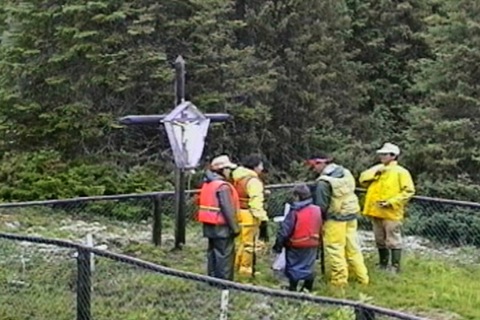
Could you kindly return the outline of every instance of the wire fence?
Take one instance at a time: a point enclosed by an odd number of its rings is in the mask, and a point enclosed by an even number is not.
[[[152,193],[93,197],[73,199],[0,204],[0,283],[2,287],[0,319],[121,319],[148,319],[157,318],[180,319],[196,318],[207,319],[283,319],[291,318],[314,319],[415,319],[419,318],[365,305],[355,302],[310,296],[228,282],[162,267],[113,253],[118,252],[135,255],[135,244],[153,243],[164,246],[173,246],[175,230],[174,192],[156,192]],[[456,248],[462,250],[468,247],[480,247],[480,204],[419,196],[414,198],[408,207],[408,215],[404,227],[406,250],[436,253],[435,248]],[[187,236],[188,254],[198,254],[197,262],[203,260],[205,246],[201,226],[194,221],[196,191],[187,191]],[[292,185],[268,185],[267,207],[270,217],[282,214],[285,202],[291,199]],[[363,250],[374,250],[373,236],[369,220],[361,216],[359,236]],[[75,242],[84,242],[86,235],[93,235],[91,242],[97,246],[92,248],[61,241],[47,240],[41,237],[66,239]],[[203,266],[177,265],[173,267],[201,272]],[[96,254],[94,270],[90,270],[90,251]],[[270,233],[272,238],[277,224],[271,222]],[[358,190],[361,201],[365,192]],[[161,263],[168,266],[169,257]],[[180,259],[181,263],[189,263]]]
[[[0,214],[2,219],[11,220],[5,231],[44,235],[46,226],[50,229],[57,225],[55,236],[75,240],[92,232],[98,242],[115,247],[121,246],[128,241],[141,242],[152,241],[155,245],[173,244],[175,229],[174,192],[158,192],[153,193],[90,197],[72,199],[0,204]],[[480,203],[476,203],[416,196],[407,207],[407,218],[404,224],[404,233],[407,238],[407,250],[419,250],[426,247],[431,248],[445,246],[457,248],[480,247]],[[266,207],[271,218],[282,214],[285,202],[291,199],[292,184],[267,186],[271,193],[267,196]],[[197,244],[202,237],[202,228],[194,219],[196,208],[195,201],[196,191],[187,191],[186,201],[187,229],[186,244]],[[367,243],[373,241],[370,220],[362,216],[359,220],[360,238]],[[270,234],[275,232],[276,223],[270,223]],[[359,198],[363,201],[364,191],[358,190]]]
[[[85,246],[66,241],[4,233],[0,233],[0,278],[0,305],[0,319],[72,319],[83,320],[100,319],[229,319],[233,320],[266,319],[355,319],[359,320],[388,319],[398,319],[415,320],[423,318],[358,302],[303,294],[231,282],[169,268],[127,256]]]

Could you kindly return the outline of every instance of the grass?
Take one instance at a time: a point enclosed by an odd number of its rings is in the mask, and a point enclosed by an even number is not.
[[[410,252],[405,258],[403,272],[400,276],[374,270],[375,255],[365,254],[371,277],[371,284],[367,287],[361,287],[352,282],[344,292],[338,292],[329,287],[321,278],[317,281],[315,294],[356,300],[368,297],[373,304],[425,316],[434,319],[480,319],[480,268],[476,265],[466,265],[455,259]],[[92,310],[94,319],[218,319],[221,293],[219,289],[203,284],[144,271],[132,266],[96,257],[96,268],[92,280],[93,289]],[[37,319],[74,319],[76,314],[76,262],[69,250],[60,251],[43,246],[22,244],[0,239],[0,319],[12,320]],[[205,273],[205,242],[200,240],[199,228],[191,228],[188,232],[188,245],[181,251],[171,251],[171,237],[165,237],[164,246],[160,248],[150,245],[146,237],[134,238],[150,230],[150,226],[143,224],[128,224],[97,218],[98,225],[108,226],[103,232],[111,236],[130,237],[133,241],[107,241],[110,250],[118,251],[166,266],[199,273]],[[352,310],[299,302],[253,294],[230,291],[229,310],[229,319],[354,319]],[[30,211],[23,211],[14,215],[0,214],[0,231],[35,234],[77,240],[83,237],[86,229],[63,228],[66,224],[76,222],[64,215]],[[270,269],[271,255],[265,254],[259,258],[258,270],[262,273],[255,279],[238,277],[238,281],[276,288],[280,288],[281,282],[274,277]],[[94,235],[97,240],[109,238],[99,233]]]

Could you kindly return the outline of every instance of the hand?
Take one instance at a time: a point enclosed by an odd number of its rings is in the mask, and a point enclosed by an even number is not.
[[[269,238],[268,231],[268,225],[267,221],[263,221],[260,223],[259,232],[259,240],[266,242],[268,242]]]
[[[390,207],[391,205],[386,201],[378,201],[377,203],[379,207],[384,208]]]
[[[282,246],[276,243],[275,244],[272,248],[272,250],[273,252],[278,254],[281,253],[282,249]]]
[[[381,166],[376,170],[375,175],[381,175],[386,169],[387,168],[383,165]]]
[[[239,236],[241,234],[240,229],[237,229],[233,231],[233,232],[235,238]]]

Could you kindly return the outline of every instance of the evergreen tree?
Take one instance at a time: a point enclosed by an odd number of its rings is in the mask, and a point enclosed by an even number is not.
[[[353,59],[361,64],[359,76],[364,88],[361,104],[361,113],[369,115],[365,123],[360,123],[358,133],[366,148],[371,150],[379,147],[382,142],[392,140],[402,145],[403,133],[408,125],[409,106],[418,102],[418,96],[411,92],[416,72],[415,63],[422,59],[430,56],[429,48],[421,34],[424,29],[423,19],[429,12],[428,1],[420,0],[392,1],[388,0],[347,0],[352,22],[352,31],[348,46],[354,55]]]
[[[448,0],[441,3],[433,14],[426,20],[429,25],[427,36],[430,44],[434,49],[435,58],[423,60],[420,65],[422,71],[419,75],[416,88],[424,97],[423,102],[412,110],[409,134],[411,144],[408,153],[409,162],[422,180],[426,191],[445,196],[478,199],[480,178],[478,174],[480,155],[480,97],[478,80],[480,76],[480,69],[477,64],[480,59],[480,7],[476,0]]]
[[[310,0],[288,1],[277,1],[265,1],[260,7],[252,1],[246,1],[249,25],[249,35],[253,33],[256,55],[271,62],[273,71],[276,76],[275,94],[264,97],[265,104],[271,107],[271,119],[268,129],[265,133],[262,148],[268,157],[277,168],[289,170],[293,162],[303,159],[320,149],[328,151],[338,150],[339,145],[343,147],[354,142],[352,125],[358,117],[357,98],[358,93],[355,79],[356,64],[349,61],[349,56],[346,51],[344,41],[348,34],[350,22],[343,1]]]

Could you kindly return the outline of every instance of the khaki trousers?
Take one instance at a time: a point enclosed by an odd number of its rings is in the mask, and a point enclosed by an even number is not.
[[[372,218],[373,228],[374,235],[377,248],[382,249],[402,249],[402,222],[400,221],[389,220],[377,218]]]

